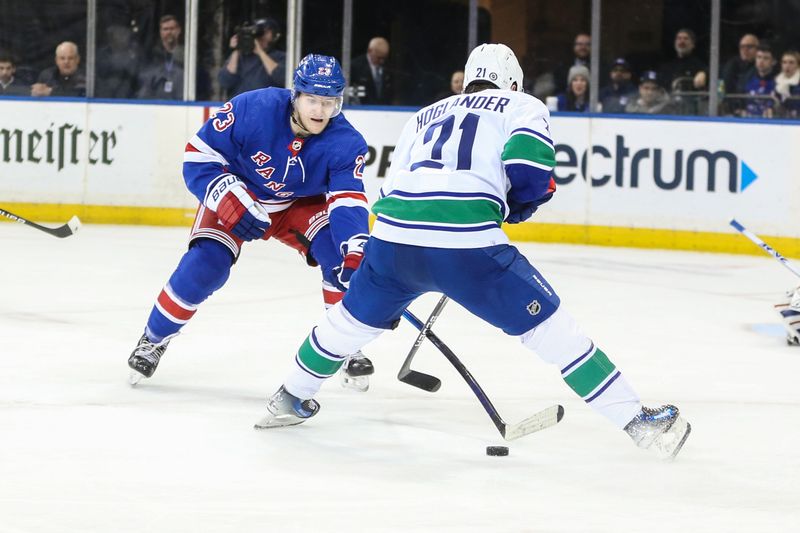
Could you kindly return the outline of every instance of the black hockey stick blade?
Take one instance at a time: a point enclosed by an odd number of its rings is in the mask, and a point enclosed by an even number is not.
[[[0,209],[0,215],[4,216],[14,221],[27,225],[44,232],[59,238],[65,238],[77,232],[81,225],[81,223],[78,217],[74,216],[65,224],[56,228],[51,228],[43,226],[24,218],[3,209]]]
[[[414,370],[410,368],[411,362],[425,339],[428,332],[448,301],[448,297],[443,295],[431,313],[425,324],[422,324],[414,315],[407,311],[402,314],[412,325],[418,329],[420,333],[406,358],[398,374],[398,379],[402,382],[429,392],[437,392],[441,386],[441,380],[437,377]]]
[[[428,392],[435,392],[439,390],[441,386],[441,380],[434,376],[410,369],[405,373],[399,373],[398,376],[399,381]]]

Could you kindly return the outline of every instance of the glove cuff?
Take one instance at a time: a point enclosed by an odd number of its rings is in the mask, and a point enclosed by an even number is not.
[[[356,234],[351,237],[340,245],[340,253],[344,256],[351,254],[363,254],[363,249],[369,237],[367,234]]]
[[[217,212],[222,197],[234,187],[239,186],[246,189],[245,185],[237,176],[227,173],[219,176],[210,185],[203,204],[212,211]]]

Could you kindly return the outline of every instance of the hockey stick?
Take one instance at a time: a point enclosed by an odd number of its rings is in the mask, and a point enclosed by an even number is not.
[[[77,232],[80,227],[81,223],[78,217],[74,216],[65,224],[56,228],[50,228],[38,224],[0,208],[0,215],[4,216],[14,221],[27,225],[44,232],[59,238],[65,238]]]
[[[780,262],[793,273],[799,277],[800,277],[800,271],[790,263],[787,259],[758,237],[747,229],[734,219],[731,219],[730,224],[732,226],[738,231]]]
[[[561,405],[555,405],[538,412],[516,424],[508,425],[502,418],[484,391],[466,367],[443,341],[430,329],[424,329],[425,325],[407,309],[403,315],[433,343],[448,360],[467,383],[505,440],[510,441],[557,424],[563,418],[564,410]]]
[[[414,321],[417,319],[407,311],[404,311],[403,316],[421,331],[407,356],[397,376],[400,381],[429,392],[436,392],[441,387],[441,380],[437,377],[414,370],[410,368],[411,362],[426,337],[427,333],[437,319],[447,302],[449,297],[443,295],[433,310],[427,321],[421,328]]]

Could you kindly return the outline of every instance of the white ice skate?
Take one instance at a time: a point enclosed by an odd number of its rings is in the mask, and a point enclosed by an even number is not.
[[[672,405],[665,405],[658,408],[642,407],[641,411],[625,426],[624,430],[640,448],[654,450],[657,456],[663,459],[673,459],[679,452],[688,438],[691,430],[691,425],[681,417],[678,408]]]
[[[268,414],[255,424],[253,428],[260,429],[265,429],[297,425],[302,423],[313,416],[319,411],[320,407],[319,403],[315,399],[302,400],[289,393],[282,385],[268,400],[267,408]]]

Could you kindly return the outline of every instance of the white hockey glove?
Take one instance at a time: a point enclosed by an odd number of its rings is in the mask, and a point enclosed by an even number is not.
[[[345,291],[349,288],[350,280],[364,258],[364,247],[369,239],[368,235],[362,234],[357,234],[341,245],[341,251],[344,258],[341,265],[334,268],[334,272],[336,279],[336,285],[340,290]]]

